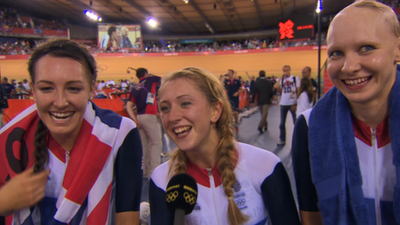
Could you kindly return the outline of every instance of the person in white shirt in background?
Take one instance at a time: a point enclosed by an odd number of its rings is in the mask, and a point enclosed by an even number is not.
[[[114,88],[115,87],[115,83],[114,80],[110,80],[106,82],[106,87],[110,88]]]
[[[105,85],[104,80],[101,80],[97,87],[97,90],[100,91],[105,87]]]
[[[314,94],[313,87],[309,78],[305,77],[306,78],[302,78],[300,82],[300,89],[297,101],[297,110],[296,115],[298,116],[303,112],[308,109],[313,107],[314,98]]]
[[[300,80],[298,77],[291,75],[291,67],[288,65],[284,65],[282,69],[283,73],[281,81],[275,84],[275,87],[281,89],[280,110],[281,111],[280,120],[280,140],[277,144],[278,146],[282,146],[286,144],[286,128],[285,128],[287,113],[290,111],[292,115],[293,122],[295,125],[296,121],[297,98],[299,91],[300,84]]]
[[[32,93],[32,89],[27,79],[24,79],[22,85],[23,83],[23,86],[28,93]]]
[[[126,90],[128,86],[126,82],[123,80],[121,80],[120,84],[120,88],[122,92],[123,91]]]

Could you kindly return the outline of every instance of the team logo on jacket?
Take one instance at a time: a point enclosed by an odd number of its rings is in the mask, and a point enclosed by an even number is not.
[[[196,203],[193,210],[201,210],[200,204],[199,206],[197,203]]]
[[[235,192],[239,192],[241,189],[241,184],[236,180],[234,184],[233,188]]]
[[[233,195],[234,200],[239,209],[244,209],[248,207],[246,203],[246,195],[244,191],[240,191],[242,190],[242,184],[236,180],[233,186],[233,190],[234,190],[236,194]]]

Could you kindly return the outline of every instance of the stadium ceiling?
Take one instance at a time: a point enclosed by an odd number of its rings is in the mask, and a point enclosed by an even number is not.
[[[275,29],[280,21],[285,19],[293,15],[305,15],[314,13],[317,5],[317,0],[189,0],[187,4],[182,0],[2,0],[2,2],[15,8],[20,11],[28,12],[30,15],[51,18],[65,19],[72,23],[86,25],[91,24],[95,26],[94,22],[90,22],[84,14],[84,10],[92,10],[103,18],[103,23],[141,24],[144,33],[176,34],[177,35],[198,35],[216,33],[216,34],[237,33]],[[352,2],[354,0],[323,0],[323,15],[329,15],[337,12]],[[155,18],[159,24],[159,28],[155,31],[148,28],[146,22],[149,17]]]

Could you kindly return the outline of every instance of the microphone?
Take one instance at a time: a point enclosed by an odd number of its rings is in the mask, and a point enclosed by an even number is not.
[[[166,200],[167,208],[172,212],[174,212],[174,225],[184,225],[184,219],[185,215],[189,214],[193,211],[197,198],[198,193],[197,190],[197,183],[193,177],[185,173],[181,173],[172,177],[169,182],[167,186],[166,193]]]

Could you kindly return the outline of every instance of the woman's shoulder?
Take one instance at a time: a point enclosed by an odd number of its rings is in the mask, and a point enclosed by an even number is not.
[[[169,166],[170,160],[169,160],[155,168],[151,175],[151,179],[157,187],[161,188],[161,189],[165,190],[169,180]]]
[[[239,161],[244,160],[249,161],[254,165],[258,165],[262,166],[269,165],[273,165],[273,167],[281,161],[273,152],[247,144],[239,142],[236,143],[236,148],[238,149],[239,153]]]
[[[136,124],[130,119],[126,117],[122,116],[111,110],[107,109],[103,109],[99,107],[94,103],[91,104],[93,104],[93,108],[95,112],[95,116],[99,118],[102,123],[106,124],[110,127],[117,128],[115,129],[125,128],[132,129],[136,127]]]
[[[241,143],[237,143],[241,149],[239,152],[239,157],[238,168],[246,174],[253,181],[255,186],[259,187],[264,180],[273,174],[278,165],[282,161],[275,154],[270,151],[253,146],[247,144]]]
[[[308,98],[307,92],[305,91],[304,91],[299,95],[299,99],[306,98],[304,97]]]

